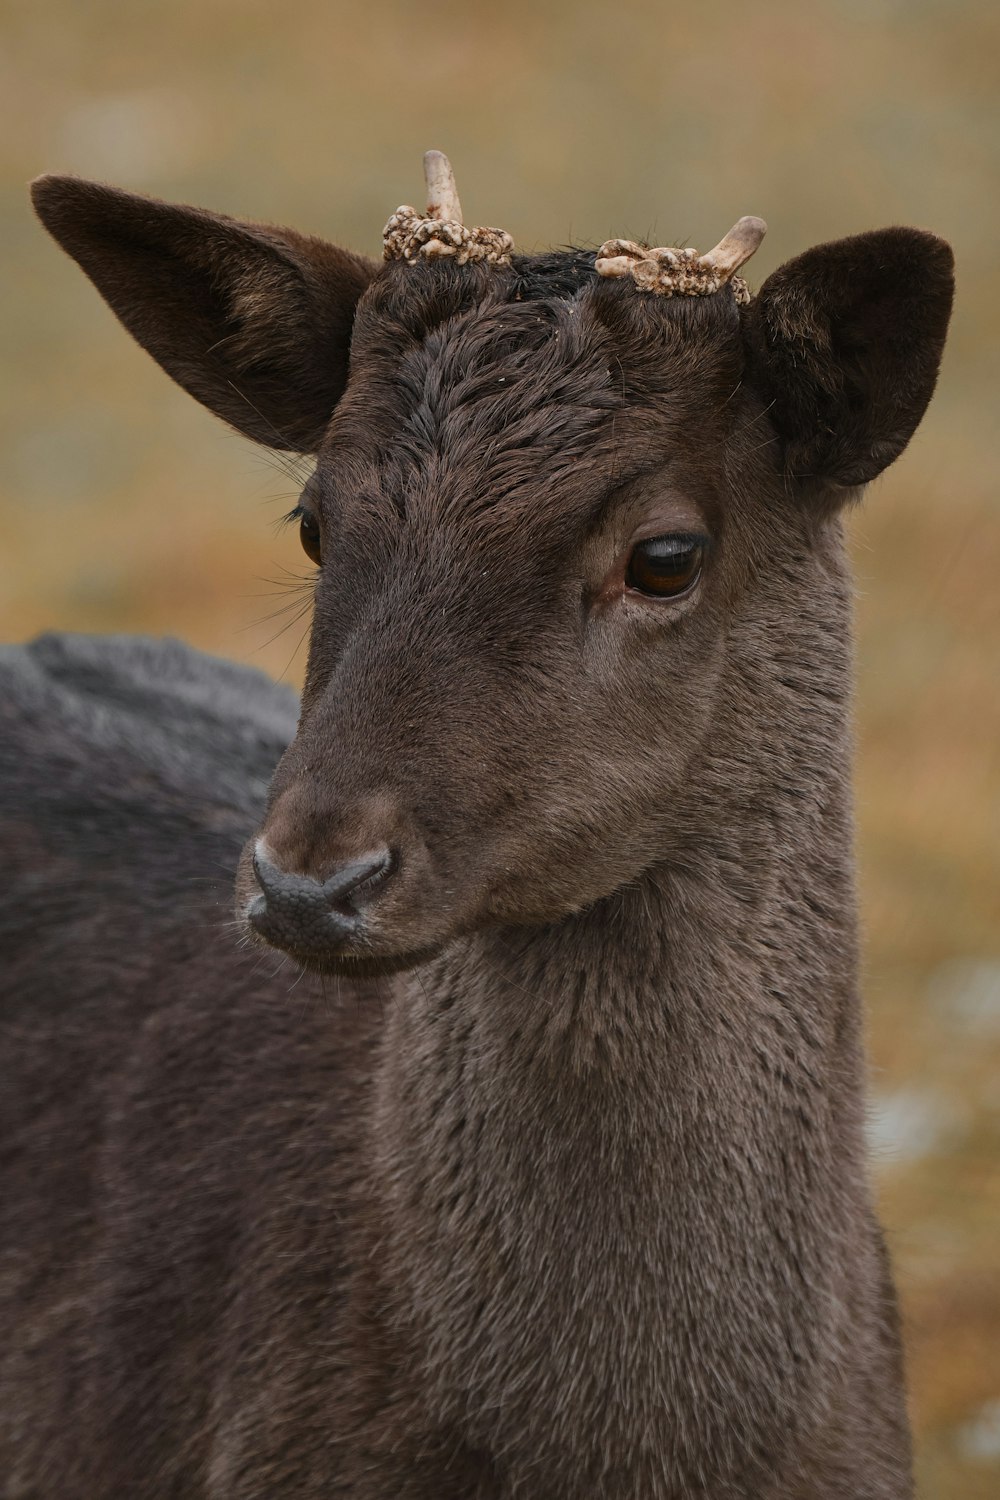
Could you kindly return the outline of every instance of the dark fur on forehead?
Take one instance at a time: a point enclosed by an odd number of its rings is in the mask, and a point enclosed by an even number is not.
[[[656,339],[657,330],[674,327],[708,337],[714,329],[736,332],[740,313],[729,287],[710,297],[661,297],[639,292],[631,282],[604,280],[595,270],[596,252],[574,248],[529,256],[514,256],[511,266],[475,265],[458,266],[444,259],[430,264],[393,262],[386,265],[370,287],[358,310],[355,340],[378,336],[373,325],[380,321],[393,325],[394,333],[420,340],[441,324],[476,309],[484,311],[502,304],[531,304],[523,325],[528,330],[540,307],[582,301],[589,295],[610,325],[618,324],[619,333],[647,334]]]
[[[587,492],[596,500],[611,474],[620,479],[642,465],[642,455],[662,463],[662,438],[688,439],[723,409],[743,370],[739,311],[729,289],[710,297],[669,299],[641,294],[628,282],[602,280],[593,269],[593,252],[575,250],[516,259],[511,267],[389,264],[359,304],[354,333],[350,386],[333,423],[323,455],[341,469],[350,488],[404,509],[422,496],[438,516],[443,508],[495,514],[516,496],[534,510],[544,501],[553,518],[563,491]]]

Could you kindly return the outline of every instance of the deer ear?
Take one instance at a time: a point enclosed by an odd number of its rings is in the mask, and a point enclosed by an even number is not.
[[[778,269],[765,282],[745,315],[753,380],[769,405],[769,414],[783,444],[786,472],[808,485],[860,486],[875,477],[902,452],[924,413],[935,385],[953,298],[953,257],[948,245],[926,231],[892,227],[816,247]]]
[[[314,452],[346,383],[351,332],[357,301],[378,269],[376,264],[327,243],[280,228],[243,223],[194,208],[170,205],[71,177],[46,176],[32,184],[33,203],[45,227],[83,269],[129,332],[185,390],[239,431],[266,446]]]

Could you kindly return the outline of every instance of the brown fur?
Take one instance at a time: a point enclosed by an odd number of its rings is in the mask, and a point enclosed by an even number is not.
[[[372,266],[315,242],[56,178],[37,190],[41,216],[155,358],[211,409],[259,439],[276,427],[318,456],[303,503],[321,524],[324,554],[301,718],[261,813],[256,785],[288,719],[273,690],[175,647],[47,641],[7,663],[6,978],[24,1089],[10,1109],[13,1187],[7,1194],[13,1313],[2,1370],[9,1496],[414,1500],[902,1500],[912,1492],[894,1299],[865,1169],[849,790],[850,593],[837,512],[906,444],[932,393],[951,301],[950,254],[930,234],[890,229],[814,250],[775,273],[746,310],[730,294],[666,301],[596,277],[586,252],[516,259],[511,267]],[[334,985],[327,1004],[297,1004],[223,934],[208,889],[191,887],[258,825],[278,866],[315,881],[382,844],[397,862],[339,944],[298,954]],[[621,565],[635,536],[697,530],[711,537],[703,580],[683,602],[654,605],[621,591]],[[237,884],[241,922],[259,897],[248,844]]]

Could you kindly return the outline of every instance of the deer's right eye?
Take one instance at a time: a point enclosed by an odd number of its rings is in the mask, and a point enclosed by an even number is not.
[[[301,544],[308,557],[319,567],[322,561],[320,528],[318,520],[312,513],[300,506],[290,513],[288,520],[299,520],[299,532]]]
[[[636,545],[626,566],[625,581],[627,587],[646,596],[661,599],[676,598],[692,589],[701,574],[706,547],[706,539],[700,536],[684,534],[670,534],[646,539]]]

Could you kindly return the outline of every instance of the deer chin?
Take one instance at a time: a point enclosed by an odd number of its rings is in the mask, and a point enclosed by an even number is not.
[[[318,975],[356,980],[383,978],[414,970],[436,958],[448,944],[445,943],[393,953],[356,952],[302,953],[288,947],[280,946],[258,935],[248,928],[253,946],[287,954],[301,969]]]

